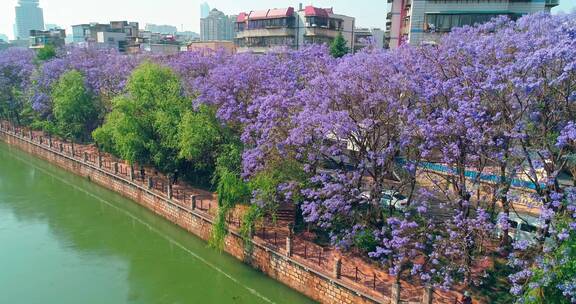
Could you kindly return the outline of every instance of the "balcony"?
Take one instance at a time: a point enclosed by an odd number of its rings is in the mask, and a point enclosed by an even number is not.
[[[306,27],[305,30],[305,36],[310,36],[308,37],[316,36],[334,38],[341,32],[339,30],[331,29],[323,27]]]
[[[286,27],[276,27],[274,28],[270,28],[250,29],[246,29],[240,32],[236,32],[236,38],[257,37],[281,36],[295,36],[295,29]]]

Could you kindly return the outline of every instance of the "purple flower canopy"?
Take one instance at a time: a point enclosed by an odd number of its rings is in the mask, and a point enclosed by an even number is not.
[[[485,256],[477,253],[494,232],[494,223],[506,223],[509,215],[492,216],[470,199],[480,181],[466,177],[468,171],[487,172],[499,168],[504,176],[494,187],[511,202],[520,200],[505,182],[522,176],[537,185],[534,200],[540,203],[542,214],[539,225],[562,240],[568,239],[567,230],[556,230],[554,220],[563,215],[561,204],[573,204],[573,200],[552,200],[549,193],[569,191],[555,187],[558,172],[566,169],[566,163],[560,160],[573,151],[575,144],[573,120],[576,55],[576,24],[574,15],[553,16],[546,14],[536,14],[513,21],[502,17],[480,26],[456,29],[435,46],[405,47],[392,51],[367,50],[339,59],[330,58],[319,48],[262,55],[242,54],[213,69],[201,82],[198,101],[216,106],[221,120],[241,127],[245,149],[243,157],[244,176],[248,179],[267,169],[276,157],[298,161],[308,179],[285,181],[277,189],[292,196],[298,188],[302,197],[301,210],[305,220],[330,233],[333,243],[345,247],[352,246],[359,235],[371,235],[378,243],[368,255],[382,261],[394,275],[400,275],[406,267],[421,279],[447,287],[461,279],[466,285],[480,284],[484,274],[473,269],[484,262]],[[456,175],[448,192],[442,184],[425,189],[416,187],[419,176],[416,167],[422,161],[443,163]],[[379,204],[383,191],[410,193],[408,211],[382,217],[374,206]],[[442,196],[444,210],[454,210],[439,227],[430,217],[438,207],[429,203]],[[410,266],[413,256],[429,256],[418,266]],[[544,255],[543,251],[528,259],[529,265]],[[325,170],[326,161],[337,165],[334,170]],[[398,158],[406,159],[406,165],[399,169]],[[398,183],[384,186],[392,178]],[[516,250],[526,248],[519,243]]]
[[[443,287],[481,284],[485,274],[479,267],[486,260],[485,243],[494,238],[494,230],[511,231],[512,205],[523,199],[509,181],[521,179],[535,186],[528,199],[539,209],[537,247],[523,239],[509,244],[512,291],[521,295],[529,286],[545,286],[552,278],[535,276],[534,265],[551,268],[558,264],[553,252],[576,235],[576,188],[559,186],[559,175],[574,167],[571,161],[576,151],[576,15],[534,14],[512,21],[502,16],[482,25],[455,29],[435,45],[415,47],[405,46],[392,51],[370,48],[336,59],[330,56],[325,46],[312,45],[300,50],[277,50],[264,54],[229,54],[223,51],[184,52],[167,56],[131,56],[104,49],[66,48],[54,59],[36,64],[32,51],[12,49],[0,53],[0,85],[29,92],[31,107],[46,117],[51,113],[50,91],[53,84],[67,70],[76,69],[85,76],[87,87],[105,101],[122,94],[131,71],[144,60],[151,60],[171,68],[182,80],[182,94],[191,99],[191,108],[203,103],[215,108],[219,121],[236,129],[243,143],[242,174],[247,181],[273,169],[284,179],[277,186],[277,201],[259,203],[276,204],[287,200],[298,204],[305,221],[329,235],[334,245],[346,249],[357,247],[398,277],[408,276]],[[451,174],[429,176],[421,167],[440,163]],[[573,281],[563,281],[556,284],[569,297],[574,297]],[[490,173],[496,177],[488,186],[471,172]],[[494,196],[481,198],[482,187],[489,187]],[[299,174],[280,174],[295,166]],[[549,234],[556,242],[546,241]]]
[[[141,57],[123,55],[112,49],[101,49],[89,48],[69,47],[59,51],[56,57],[42,64],[32,78],[32,84],[30,89],[32,106],[35,110],[45,115],[51,111],[50,91],[53,84],[64,73],[69,70],[78,70],[84,75],[86,83],[86,87],[99,96],[103,98],[111,98],[124,92],[124,88],[127,80],[131,72],[141,61]]]

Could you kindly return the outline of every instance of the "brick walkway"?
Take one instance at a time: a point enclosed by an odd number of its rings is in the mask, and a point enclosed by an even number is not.
[[[341,281],[352,287],[376,298],[391,294],[394,278],[378,267],[352,255],[343,255],[332,247],[323,247],[305,239],[303,234],[292,236],[292,258],[302,264],[336,280],[334,273],[337,258],[341,259]],[[134,165],[132,174],[130,165],[126,162],[106,153],[100,153],[94,145],[87,145],[75,144],[56,138],[49,138],[41,131],[32,131],[16,128],[16,132],[28,138],[32,135],[32,140],[43,145],[55,151],[61,151],[70,157],[102,168],[125,179],[130,180],[132,176],[132,181],[148,188],[156,194],[164,196],[168,196],[169,179],[152,167],[144,166],[142,171],[140,165]],[[172,184],[172,201],[186,208],[194,209],[213,219],[217,212],[217,194],[207,191],[195,188],[178,180],[176,184]],[[271,249],[287,254],[286,244],[289,233],[289,223],[280,221],[273,223],[267,221],[256,228],[255,241]],[[425,288],[401,281],[400,303],[421,303]],[[459,303],[460,293],[435,290],[432,303]],[[231,231],[238,232],[240,227],[240,218],[237,211],[232,213],[237,217],[229,216],[227,220]],[[192,200],[193,195],[195,200],[195,209]],[[7,125],[3,123],[4,130]]]

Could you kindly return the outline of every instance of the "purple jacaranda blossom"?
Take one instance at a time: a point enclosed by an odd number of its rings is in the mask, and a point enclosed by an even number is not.
[[[126,82],[131,72],[142,60],[141,56],[122,54],[113,49],[108,49],[73,47],[68,47],[59,51],[57,56],[41,64],[32,77],[32,84],[30,88],[32,107],[43,116],[47,116],[51,114],[52,105],[50,94],[52,86],[64,72],[71,70],[76,70],[83,74],[88,89],[99,97],[105,106],[110,106],[110,99],[125,92],[125,88]]]
[[[35,54],[32,50],[16,48],[10,48],[0,52],[0,103],[0,117],[19,123],[20,123],[20,115],[26,103],[25,97],[26,89],[30,84],[30,80],[35,68],[34,62]]]

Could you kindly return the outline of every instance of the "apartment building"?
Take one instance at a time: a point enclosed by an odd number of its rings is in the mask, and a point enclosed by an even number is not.
[[[452,28],[486,22],[499,15],[506,15],[513,19],[517,18],[523,15],[542,11],[549,12],[551,8],[559,4],[559,0],[387,0],[392,5],[387,17],[387,29],[390,48],[395,48],[403,44],[418,45],[422,43],[434,43],[438,41],[442,34],[449,32]]]
[[[298,49],[307,44],[314,43],[330,43],[341,32],[352,50],[354,43],[354,28],[355,18],[339,14],[335,14],[332,8],[318,8],[310,5],[305,7],[300,6],[297,11],[292,7],[276,9],[268,9],[239,13],[235,25],[236,37],[235,42],[238,52],[263,52],[276,47],[287,47]]]
[[[94,23],[74,25],[72,27],[73,37],[72,41],[77,44],[94,46],[95,47],[115,48],[121,52],[137,52],[142,41],[139,32],[139,26],[138,22],[118,21],[113,21],[107,24]]]
[[[376,28],[356,28],[354,31],[354,50],[355,52],[371,44],[375,47],[381,49],[387,47],[385,44],[385,33],[382,29]]]
[[[222,12],[216,9],[212,9],[209,13],[207,17],[201,19],[200,35],[202,41],[232,41],[234,38],[234,26],[237,16],[227,16]]]
[[[64,29],[52,29],[50,30],[31,30],[29,35],[30,43],[30,48],[43,48],[47,45],[51,45],[55,47],[61,47],[65,45],[66,34]]]

